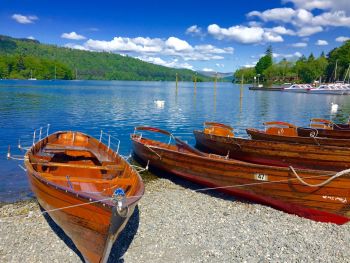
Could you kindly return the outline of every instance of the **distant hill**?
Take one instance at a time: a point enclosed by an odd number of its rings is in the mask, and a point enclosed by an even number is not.
[[[0,78],[28,78],[30,74],[39,79],[49,79],[54,78],[55,70],[57,78],[66,79],[70,79],[74,78],[81,79],[110,80],[139,80],[174,81],[177,73],[180,81],[191,81],[195,73],[191,70],[170,68],[145,62],[138,59],[113,53],[84,51],[52,45],[42,44],[38,40],[22,39],[18,39],[0,35]],[[196,81],[210,81],[212,78],[199,74]]]
[[[218,79],[218,81],[227,82],[232,82],[234,78],[232,72],[225,73],[221,72],[207,71],[198,71],[198,73],[205,76],[213,79],[216,75]]]

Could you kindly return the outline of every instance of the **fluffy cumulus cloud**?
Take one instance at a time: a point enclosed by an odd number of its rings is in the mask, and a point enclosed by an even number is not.
[[[350,37],[340,36],[336,38],[336,41],[339,42],[344,42],[350,40]]]
[[[202,30],[202,28],[197,26],[198,25],[193,25],[187,28],[185,33],[189,35],[203,37],[205,36],[205,34]]]
[[[143,56],[139,56],[135,58],[137,58],[143,61],[159,65],[168,67],[177,68],[183,68],[193,70],[194,68],[193,66],[186,62],[180,62],[179,59],[175,58],[176,59],[171,59],[167,61],[159,57]]]
[[[324,46],[328,45],[328,42],[325,40],[317,40],[315,44],[315,45],[320,46]]]
[[[12,19],[13,19],[17,22],[21,24],[29,24],[34,23],[35,20],[38,20],[38,18],[39,17],[32,15],[27,16],[19,14],[14,14],[12,15]]]
[[[291,44],[292,47],[301,48],[307,47],[307,43],[302,42],[298,42],[298,43]]]
[[[86,39],[86,37],[82,35],[80,35],[73,31],[73,32],[68,33],[64,33],[61,35],[61,39],[62,38],[73,40],[81,40]]]
[[[230,55],[234,53],[234,49],[231,47],[220,48],[210,44],[195,45],[193,46],[186,41],[173,36],[166,39],[143,37],[130,38],[126,37],[115,37],[110,41],[90,39],[86,41],[82,45],[78,45],[69,43],[65,45],[66,47],[93,51],[115,52],[129,54],[145,61],[167,66],[179,65],[185,68],[190,68],[191,65],[182,62],[177,59],[181,58],[184,62],[189,61],[200,61],[219,60],[224,59],[225,55]],[[172,60],[163,60],[163,56],[172,57]]]
[[[234,26],[227,28],[222,28],[216,24],[208,25],[208,33],[217,39],[221,40],[223,39],[232,40],[241,43],[246,44],[250,44],[264,42],[283,42],[283,38],[281,36],[270,30],[266,30],[260,27],[249,27],[238,25],[239,26]]]
[[[275,8],[266,10],[261,12],[259,11],[252,11],[247,14],[247,18],[258,18],[265,22],[272,22],[290,24],[296,28],[296,35],[303,37],[304,36],[309,36],[323,31],[325,27],[350,27],[350,16],[343,10],[338,10],[331,8],[331,10],[314,15],[311,11],[316,8],[327,9],[326,7],[329,6],[327,1],[306,1],[293,1],[298,8],[299,9],[287,8]],[[289,0],[284,2],[290,2]]]
[[[202,71],[207,72],[214,72],[214,70],[210,68],[203,68]]]
[[[349,2],[348,0],[283,0],[282,3],[286,3],[290,2],[293,3],[296,8],[298,8],[310,10],[318,9],[323,10],[331,10],[335,11],[344,10],[350,11],[350,7]]]
[[[298,58],[302,56],[303,55],[299,52],[296,52],[292,54],[285,54],[277,53],[273,53],[273,57],[276,58]]]

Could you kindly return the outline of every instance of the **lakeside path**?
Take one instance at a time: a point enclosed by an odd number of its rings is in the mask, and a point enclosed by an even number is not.
[[[147,183],[145,196],[141,200],[138,207],[113,248],[109,262],[297,262],[350,262],[350,224],[339,226],[332,224],[318,223],[279,211],[265,206],[237,201],[230,197],[216,192],[206,193],[193,192],[199,186],[178,180],[159,179]],[[79,254],[72,243],[48,216],[35,216],[41,211],[35,200],[3,205],[0,209],[0,262],[81,262]]]

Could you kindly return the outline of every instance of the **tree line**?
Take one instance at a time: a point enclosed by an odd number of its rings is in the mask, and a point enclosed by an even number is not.
[[[350,41],[347,41],[341,46],[332,50],[326,56],[323,51],[317,59],[312,53],[307,57],[301,56],[297,61],[289,61],[285,58],[278,62],[273,62],[272,50],[271,46],[266,50],[265,55],[260,58],[255,67],[243,68],[238,69],[234,74],[236,81],[241,81],[243,76],[245,82],[253,83],[258,76],[261,82],[262,81],[269,83],[284,83],[288,82],[303,83],[311,83],[315,81],[329,82],[342,81],[346,78],[348,78],[348,72],[350,68]]]

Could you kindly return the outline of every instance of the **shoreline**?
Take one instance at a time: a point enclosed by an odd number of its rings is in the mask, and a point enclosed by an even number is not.
[[[176,178],[167,177],[148,181],[145,194],[124,230],[113,247],[109,262],[243,262],[259,262],[263,261],[276,262],[297,261],[346,262],[350,257],[348,246],[350,239],[350,224],[338,225],[316,222],[293,215],[287,214],[269,207],[237,200],[230,196],[217,192],[209,192],[203,193],[193,192],[200,186]],[[40,211],[35,199],[0,205],[0,262],[63,262],[82,262],[79,253],[70,240],[47,215],[36,216]]]

